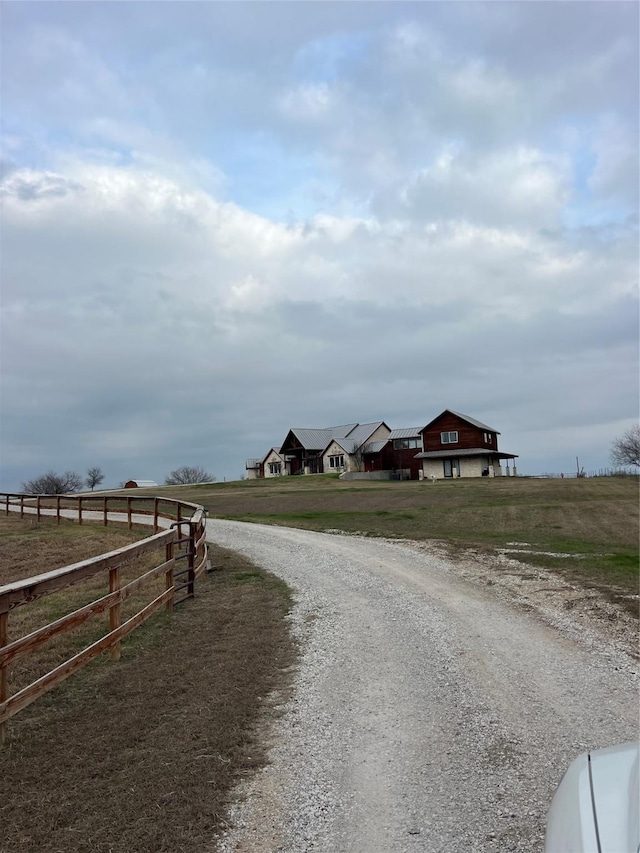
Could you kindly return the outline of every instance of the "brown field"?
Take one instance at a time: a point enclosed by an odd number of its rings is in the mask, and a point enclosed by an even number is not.
[[[200,583],[196,599],[179,607],[171,617],[158,613],[123,642],[122,661],[115,663],[100,659],[10,720],[8,741],[0,754],[0,852],[11,853],[70,850],[100,853],[205,850],[223,823],[229,791],[241,774],[265,761],[257,727],[267,695],[287,690],[296,653],[283,620],[290,604],[286,586],[233,553],[213,548],[210,557],[221,568]],[[40,523],[10,518],[1,523],[0,571],[3,582],[24,573],[26,564],[36,573],[68,561],[82,559],[149,534],[148,528],[129,533],[126,529]],[[57,606],[74,605],[74,587]],[[45,666],[45,657],[31,665]]]
[[[340,481],[334,474],[277,478],[191,487],[167,487],[161,492],[205,505],[210,516],[320,530],[337,530],[368,535],[444,542],[452,552],[467,549],[489,553],[511,548],[514,559],[552,570],[614,598],[637,594],[639,521],[638,477],[567,479],[502,478],[428,482],[386,482]],[[637,609],[635,599],[629,606]]]
[[[75,522],[61,519],[59,527],[54,520],[42,518],[39,522],[34,518],[19,519],[16,514],[0,515],[0,585],[58,568],[129,544],[151,535],[148,527],[137,527],[130,531],[124,526],[111,525],[107,528],[91,525],[78,526]]]
[[[151,531],[148,527],[135,528],[130,531],[123,525],[113,525],[106,529],[95,525],[80,525],[63,519],[58,527],[55,520],[0,516],[0,585],[62,567],[124,546],[149,536]],[[109,592],[108,571],[103,571],[77,584],[12,610],[9,619],[9,641],[19,638],[93,601]],[[108,632],[108,611],[82,624],[73,631],[55,637],[35,655],[28,655],[19,659],[7,669],[10,696]],[[123,622],[164,590],[164,578],[160,577],[129,597],[120,607]],[[121,570],[121,584],[132,580],[164,560],[164,547],[127,563]]]

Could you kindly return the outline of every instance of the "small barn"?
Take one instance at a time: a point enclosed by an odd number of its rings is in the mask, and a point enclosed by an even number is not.
[[[157,487],[158,485],[155,481],[143,479],[132,479],[124,482],[124,488],[148,488]]]

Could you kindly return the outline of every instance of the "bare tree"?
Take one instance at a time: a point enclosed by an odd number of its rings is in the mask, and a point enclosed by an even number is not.
[[[63,494],[77,491],[83,487],[83,480],[81,476],[75,472],[68,471],[63,474],[58,474],[54,471],[50,471],[41,476],[22,484],[23,490],[26,494],[35,494],[46,495]]]
[[[370,453],[370,443],[365,443],[357,447],[349,454],[355,471],[360,472],[364,471],[365,454]]]
[[[206,482],[214,482],[216,478],[211,475],[203,468],[199,466],[182,466],[171,472],[165,479],[165,484],[170,485],[195,484]]]
[[[611,461],[614,465],[625,466],[633,466],[640,467],[640,425],[635,425],[629,429],[620,437],[613,442],[610,454]]]
[[[92,467],[87,470],[86,486],[90,488],[93,491],[96,485],[98,485],[104,481],[104,475],[100,467]]]

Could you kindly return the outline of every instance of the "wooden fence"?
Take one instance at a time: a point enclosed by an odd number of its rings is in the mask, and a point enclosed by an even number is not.
[[[102,555],[0,587],[0,746],[4,743],[8,720],[106,650],[115,661],[120,658],[120,641],[162,606],[171,613],[174,606],[195,595],[195,585],[208,566],[205,511],[198,505],[167,498],[126,496],[32,496],[0,492],[0,510],[38,518],[55,516],[58,525],[63,518],[71,518],[81,524],[85,520],[124,523],[131,529],[134,523],[153,525],[154,534],[140,541]],[[94,617],[108,611],[108,631],[104,636],[25,687],[9,696],[8,667],[20,658],[35,652],[54,637],[73,630]],[[13,610],[103,572],[110,592],[22,637],[9,641],[10,615]],[[121,622],[121,604],[135,592],[164,574],[164,591],[125,621]],[[163,556],[157,565],[125,584],[121,584],[120,569],[138,557],[159,550]],[[186,567],[180,568],[180,560],[186,560]]]

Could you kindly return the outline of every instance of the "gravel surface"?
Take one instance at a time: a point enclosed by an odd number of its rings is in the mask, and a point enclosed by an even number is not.
[[[271,744],[269,765],[239,787],[230,830],[217,844],[219,853],[254,853],[320,851],[327,853],[412,853],[416,851],[535,851],[542,849],[546,809],[567,764],[580,752],[637,737],[637,661],[615,643],[595,642],[588,626],[572,623],[568,615],[554,621],[485,585],[471,582],[468,560],[463,573],[450,559],[402,543],[214,520],[207,522],[211,540],[242,553],[285,580],[295,592],[291,626],[302,652],[291,698],[279,709],[272,704],[265,735]]]

